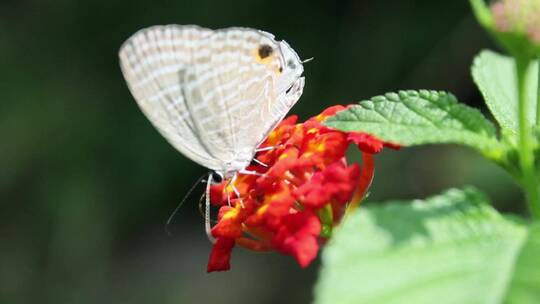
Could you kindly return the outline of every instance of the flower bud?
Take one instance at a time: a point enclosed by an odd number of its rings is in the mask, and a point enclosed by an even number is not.
[[[501,0],[494,2],[488,7],[484,0],[470,0],[471,5],[478,21],[512,56],[527,60],[537,58],[540,54],[540,0]]]
[[[502,32],[525,36],[534,44],[540,44],[540,0],[503,0],[495,2],[491,6],[491,10],[494,20],[496,30]]]

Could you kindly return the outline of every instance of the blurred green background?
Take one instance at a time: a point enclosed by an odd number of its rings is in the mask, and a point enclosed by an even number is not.
[[[333,104],[346,104],[392,90],[425,88],[451,91],[463,102],[481,108],[481,99],[468,72],[473,57],[481,48],[494,47],[472,17],[467,1],[290,1],[244,0],[214,1],[204,0],[148,1],[0,0],[0,303],[276,303],[306,303],[312,300],[312,286],[317,277],[318,261],[305,270],[300,269],[292,258],[274,254],[257,254],[238,249],[234,252],[231,272],[206,274],[205,269],[210,246],[206,238],[197,203],[202,186],[182,208],[171,227],[173,237],[164,233],[164,222],[190,187],[206,170],[183,157],[158,134],[139,110],[129,93],[119,70],[117,51],[122,42],[138,29],[155,24],[197,24],[212,28],[246,26],[264,29],[289,42],[303,58],[316,57],[305,66],[306,85],[304,95],[292,111],[304,119]],[[448,187],[472,184],[487,192],[500,211],[523,212],[521,194],[507,175],[469,150],[451,145],[386,151],[377,157],[377,172],[369,201],[379,201],[392,198],[418,198],[437,193]]]

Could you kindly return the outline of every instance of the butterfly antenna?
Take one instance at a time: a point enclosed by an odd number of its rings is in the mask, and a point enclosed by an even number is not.
[[[183,198],[171,214],[167,220],[164,228],[165,228],[166,233],[170,236],[172,236],[172,234],[169,229],[169,227],[173,220],[176,215],[184,203],[197,186],[203,179],[206,175],[202,175],[192,186],[190,189]]]
[[[313,60],[314,60],[314,57],[313,57],[306,59],[302,61],[302,64],[304,64]]]

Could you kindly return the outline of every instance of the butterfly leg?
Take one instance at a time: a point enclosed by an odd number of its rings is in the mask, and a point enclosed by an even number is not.
[[[251,170],[247,170],[243,169],[238,172],[240,174],[250,175],[261,176],[265,176],[265,174],[261,173]]]
[[[255,149],[255,152],[260,152],[267,151],[283,147],[285,145],[278,145],[276,146],[270,146],[262,148]]]
[[[229,207],[231,207],[231,203],[230,194],[227,188],[229,187],[225,187],[224,190],[226,192],[227,196],[227,202]]]
[[[255,158],[253,158],[253,161],[258,164],[266,168],[270,167],[266,164],[262,162]]]
[[[232,186],[233,191],[237,197],[243,209],[245,207],[239,191],[235,186],[234,184],[237,178],[237,173],[236,175],[235,173],[230,182],[231,188]]]

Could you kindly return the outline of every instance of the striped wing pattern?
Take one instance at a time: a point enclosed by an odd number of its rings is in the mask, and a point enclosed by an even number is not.
[[[276,42],[271,34],[247,28],[232,28],[214,31],[195,26],[168,25],[151,27],[137,32],[120,49],[121,67],[131,92],[142,110],[157,129],[175,148],[192,160],[210,169],[224,173],[241,170],[249,164],[256,148],[264,139],[268,133],[283,117],[299,98],[303,89],[302,67],[297,55],[285,42]],[[258,52],[262,45],[270,47],[273,51],[262,59]]]

